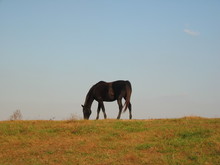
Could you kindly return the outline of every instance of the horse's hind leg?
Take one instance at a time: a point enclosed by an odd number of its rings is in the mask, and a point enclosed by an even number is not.
[[[130,102],[128,106],[129,112],[129,119],[132,119],[132,106]]]
[[[104,104],[105,103],[101,102],[99,103],[102,109],[104,116],[105,120],[107,117],[107,116],[105,112],[105,109]]]
[[[122,100],[120,99],[117,100],[119,108],[119,113],[117,117],[117,119],[120,119],[122,110],[123,109]]]

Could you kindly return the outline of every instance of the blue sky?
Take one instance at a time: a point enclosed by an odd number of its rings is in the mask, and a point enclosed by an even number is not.
[[[168,118],[188,116],[192,115],[206,117],[220,117],[220,9],[220,1],[216,0],[207,1],[203,0],[199,1],[172,1],[118,0],[72,1],[50,0],[46,1],[42,0],[34,1],[23,0],[19,1],[13,1],[0,0],[0,7],[0,120],[6,120],[15,110],[20,109],[25,119],[67,119],[72,113],[82,117],[82,110],[80,105],[84,103],[85,96],[92,85],[101,80],[110,81],[122,79],[131,81],[133,88],[132,98],[133,112],[133,117],[137,119],[162,118]],[[118,112],[117,103],[106,103],[106,112],[109,118],[116,118]],[[92,120],[96,115],[97,103],[95,101],[92,107]],[[124,113],[121,118],[128,118],[128,113]]]

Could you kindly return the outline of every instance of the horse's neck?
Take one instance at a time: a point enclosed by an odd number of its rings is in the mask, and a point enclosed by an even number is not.
[[[94,98],[90,95],[92,94],[88,93],[85,101],[84,106],[88,108],[91,108],[92,102],[93,104]]]

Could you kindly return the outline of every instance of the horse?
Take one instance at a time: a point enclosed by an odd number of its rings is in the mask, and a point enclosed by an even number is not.
[[[117,118],[118,119],[120,119],[123,108],[124,108],[124,113],[127,109],[128,107],[129,111],[129,119],[132,119],[132,115],[131,110],[132,112],[132,106],[130,102],[131,95],[132,91],[131,83],[128,81],[119,80],[117,81],[111,82],[107,82],[101,81],[92,86],[88,92],[86,96],[84,105],[80,105],[83,107],[83,111],[84,119],[86,119],[88,120],[92,112],[91,109],[92,104],[95,99],[98,103],[97,114],[96,120],[97,119],[98,121],[101,108],[103,113],[106,120],[107,116],[105,112],[104,101],[107,102],[112,102],[117,100],[117,101],[119,108],[119,112]],[[122,104],[122,98],[126,99],[125,100],[124,107]]]

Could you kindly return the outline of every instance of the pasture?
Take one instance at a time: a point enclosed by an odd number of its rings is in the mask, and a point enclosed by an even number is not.
[[[165,165],[180,164],[202,164],[213,165],[220,164],[220,119],[210,119],[186,117],[187,118],[173,119],[137,120],[89,120],[53,121],[0,121],[0,165],[26,165],[42,165],[46,164],[53,165],[92,165],[131,165],[135,164],[139,165],[154,164]]]

